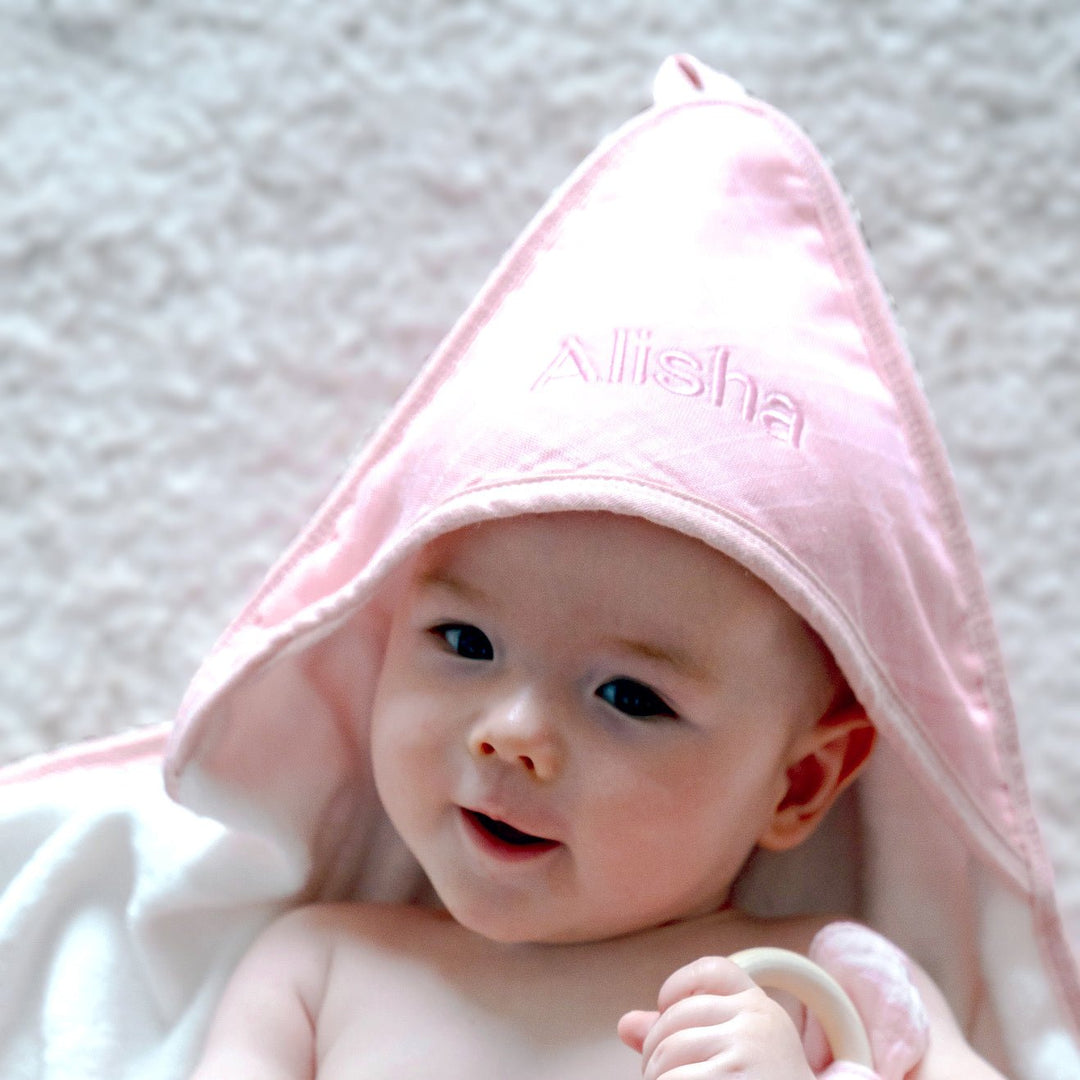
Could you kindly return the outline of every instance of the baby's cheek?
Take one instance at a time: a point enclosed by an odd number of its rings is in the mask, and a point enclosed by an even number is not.
[[[661,795],[650,800],[642,799],[635,809],[636,826],[620,835],[619,855],[628,867],[640,873],[645,866],[665,875],[671,884],[684,881],[697,894],[724,894],[754,848],[768,814],[769,799],[762,797],[760,791],[735,796],[721,779],[715,781],[716,787],[710,790],[710,780],[699,778],[689,785],[666,789]]]
[[[415,762],[421,752],[421,745],[417,742],[415,734],[404,721],[398,701],[384,700],[372,719],[371,738],[371,760],[377,790],[388,810],[397,801],[395,796],[408,788],[410,772],[416,768]]]

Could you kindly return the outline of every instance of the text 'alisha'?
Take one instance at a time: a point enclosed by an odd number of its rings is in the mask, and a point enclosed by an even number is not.
[[[610,350],[589,348],[576,336],[567,337],[533,384],[532,389],[539,389],[555,381],[574,380],[589,384],[653,385],[670,394],[699,399],[717,409],[726,410],[746,423],[760,425],[768,435],[795,448],[800,447],[805,420],[802,408],[789,394],[761,386],[752,374],[733,365],[731,347],[711,346],[705,349],[659,347],[653,343],[651,331],[639,329],[618,329],[613,332]]]

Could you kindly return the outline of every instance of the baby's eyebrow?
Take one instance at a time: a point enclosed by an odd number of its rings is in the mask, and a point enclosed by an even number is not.
[[[624,638],[619,638],[614,642],[618,647],[647,659],[662,663],[697,681],[706,681],[710,675],[709,668],[696,657],[689,653],[676,647],[662,646],[651,642]]]
[[[449,590],[474,603],[490,602],[490,597],[480,588],[454,575],[444,568],[434,567],[419,574],[415,583],[421,588],[437,588]]]

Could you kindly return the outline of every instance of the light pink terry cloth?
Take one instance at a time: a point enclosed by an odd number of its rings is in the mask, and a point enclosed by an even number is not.
[[[832,1062],[820,1024],[810,1016],[803,1034],[804,1046],[810,1066],[826,1080],[903,1080],[926,1054],[929,1037],[929,1022],[922,998],[910,976],[909,960],[895,945],[862,925],[847,922],[829,924],[815,936],[808,953],[808,957],[833,976],[848,994],[861,1018],[869,1038],[874,1065],[873,1071],[851,1062]]]
[[[760,915],[835,912],[857,918],[896,943],[937,981],[975,1048],[1016,1080],[1080,1077],[1080,980],[1058,919],[1052,876],[1025,783],[1010,695],[981,576],[940,438],[852,212],[820,153],[791,120],[688,56],[665,61],[655,83],[656,104],[602,143],[539,212],[306,529],[212,651],[188,691],[168,751],[165,776],[171,796],[193,810],[272,843],[301,867],[308,897],[404,900],[424,889],[420,872],[390,828],[371,784],[366,731],[387,628],[383,600],[406,562],[433,538],[478,522],[520,514],[589,510],[638,516],[708,543],[750,569],[807,621],[827,644],[879,734],[872,762],[808,846],[756,862],[738,884],[739,905]]]

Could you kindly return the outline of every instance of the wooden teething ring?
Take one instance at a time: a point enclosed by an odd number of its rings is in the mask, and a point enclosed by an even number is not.
[[[761,987],[782,990],[795,996],[816,1016],[823,1029],[835,1059],[849,1061],[873,1069],[873,1064],[869,1042],[860,1017],[850,999],[838,982],[816,964],[797,953],[774,947],[761,947],[744,950],[728,957],[738,965]]]

